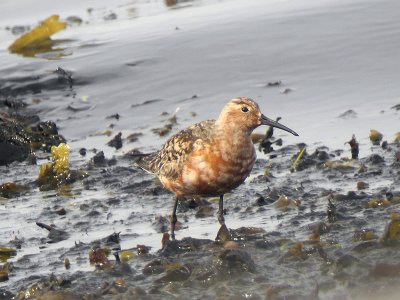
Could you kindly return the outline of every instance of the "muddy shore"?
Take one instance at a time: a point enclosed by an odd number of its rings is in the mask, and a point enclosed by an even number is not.
[[[4,62],[0,73],[0,299],[350,299],[397,299],[400,294],[400,188],[399,92],[396,77],[398,48],[392,37],[399,31],[395,25],[397,2],[386,0],[387,10],[373,1],[302,3],[287,8],[282,1],[249,1],[246,6],[240,1],[180,1],[169,6],[162,0],[156,10],[140,0],[135,13],[129,2],[105,8],[100,0],[80,12],[67,5],[57,14],[80,17],[82,24],[71,18],[68,27],[56,36],[51,52],[39,52],[30,57],[9,53],[7,48],[16,37],[55,12],[51,5],[32,16],[23,10],[14,23],[11,17],[0,20],[0,57]],[[270,118],[283,117],[282,122],[300,133],[297,139],[276,130],[270,139],[262,140],[267,128],[260,129],[255,137],[258,159],[251,175],[245,183],[226,196],[226,228],[220,228],[216,219],[217,199],[189,199],[179,204],[177,241],[167,241],[173,198],[152,176],[132,166],[136,153],[156,150],[172,134],[199,120],[215,117],[229,98],[245,95],[255,98]],[[68,169],[54,163],[51,147],[68,144]],[[4,1],[2,11],[13,11],[11,2]],[[353,42],[355,36],[363,38],[360,44]],[[354,133],[357,142],[349,143]]]

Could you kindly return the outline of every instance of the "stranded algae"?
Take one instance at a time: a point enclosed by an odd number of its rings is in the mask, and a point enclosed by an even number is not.
[[[39,173],[38,182],[39,186],[41,190],[48,190],[62,187],[66,184],[72,183],[78,179],[82,179],[90,175],[86,172],[81,170],[75,171],[70,169],[69,165],[69,161],[70,147],[64,143],[60,143],[59,146],[52,146],[51,148],[52,158],[53,162],[41,165]]]

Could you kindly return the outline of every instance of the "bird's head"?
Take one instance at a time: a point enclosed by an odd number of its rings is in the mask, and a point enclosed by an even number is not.
[[[223,126],[230,126],[235,129],[244,129],[250,133],[256,128],[261,125],[266,125],[278,128],[286,131],[291,133],[296,136],[298,136],[298,134],[289,128],[269,118],[262,114],[258,105],[255,101],[249,98],[245,97],[239,97],[231,100],[223,109],[217,121],[219,124],[223,124]]]

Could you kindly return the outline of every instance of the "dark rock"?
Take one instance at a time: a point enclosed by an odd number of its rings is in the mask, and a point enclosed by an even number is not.
[[[181,265],[181,266],[168,270],[166,274],[155,281],[156,283],[160,283],[173,282],[185,281],[189,278],[191,274],[191,269],[184,265]]]
[[[201,249],[203,246],[214,243],[212,242],[214,241],[207,239],[197,239],[189,237],[186,237],[181,240],[172,240],[167,242],[164,248],[158,251],[158,253],[162,256],[170,256],[183,253]]]
[[[56,228],[54,225],[47,225],[43,223],[39,222],[36,222],[36,224],[40,227],[45,229],[49,231],[48,236],[48,238],[51,240],[48,242],[52,243],[56,243],[69,238],[69,233],[61,229]]]
[[[79,154],[82,156],[85,156],[87,152],[88,151],[84,148],[82,148],[79,150]]]
[[[257,199],[256,201],[256,205],[258,206],[262,206],[271,204],[276,201],[276,199],[272,199],[272,198],[268,196],[266,197],[260,195]]]
[[[369,156],[366,160],[368,163],[373,164],[380,164],[384,162],[384,158],[377,154],[373,154]]]
[[[159,274],[163,273],[165,271],[165,267],[161,260],[157,259],[152,261],[151,262],[144,266],[143,271],[142,269],[143,274],[147,276]]]
[[[107,21],[116,20],[117,18],[117,14],[116,14],[113,12],[110,13],[103,17],[104,20]]]
[[[329,154],[327,154],[329,153],[323,150],[316,150],[316,155],[317,159],[323,162],[328,161],[330,158]]]
[[[118,149],[122,148],[122,134],[120,131],[114,138],[107,143],[108,146],[113,147],[118,150]]]
[[[357,117],[357,113],[353,110],[351,109],[349,110],[348,110],[338,116],[338,118],[346,119],[355,118]]]
[[[105,156],[103,151],[100,151],[93,156],[91,160],[94,165],[97,166],[103,166],[107,163],[106,162]]]
[[[349,254],[344,254],[338,258],[336,262],[336,266],[340,269],[344,269],[351,266],[356,263],[359,262],[359,259]]]
[[[282,83],[282,81],[280,80],[277,81],[269,82],[265,85],[268,87],[273,87],[280,86]]]
[[[118,120],[120,119],[120,116],[117,112],[116,114],[110,115],[105,118],[109,119],[113,119],[111,118]]]
[[[279,243],[270,240],[266,240],[262,239],[264,240],[259,240],[255,242],[255,247],[263,249],[270,249],[279,245]]]
[[[392,105],[391,109],[400,110],[400,104],[398,104],[393,106]]]
[[[55,213],[61,216],[64,215],[66,215],[66,210],[63,208],[56,210]]]
[[[226,249],[219,254],[218,257],[221,263],[220,268],[223,273],[232,274],[242,274],[240,273],[245,272],[256,273],[256,266],[253,260],[250,255],[246,251],[238,249]]]
[[[10,292],[2,288],[0,288],[0,300],[3,300],[14,299],[14,295]]]
[[[6,118],[3,119],[0,115],[0,165],[4,165],[9,164],[14,161],[23,161],[27,158],[30,151],[29,137],[24,128],[20,123],[13,120]]]
[[[358,252],[362,252],[370,250],[371,248],[375,248],[379,246],[379,245],[378,241],[374,240],[370,241],[368,241],[359,243],[352,248],[352,251]]]

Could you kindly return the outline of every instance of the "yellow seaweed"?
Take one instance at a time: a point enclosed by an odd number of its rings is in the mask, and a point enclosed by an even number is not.
[[[382,238],[382,241],[394,241],[399,240],[400,236],[400,214],[398,213],[392,213],[391,216],[391,221],[387,226],[385,230],[385,232]]]
[[[126,287],[127,285],[126,286],[126,282],[122,277],[118,277],[120,278],[116,278],[114,281],[114,284],[119,287]]]
[[[296,170],[297,166],[305,151],[306,147],[303,147],[299,153],[297,157],[293,163],[290,168],[290,171],[293,172]]]
[[[397,132],[395,135],[395,140],[393,141],[397,142],[400,142],[400,132]]]
[[[69,258],[65,258],[64,261],[64,265],[66,269],[70,269],[70,262]]]
[[[20,52],[25,49],[35,47],[48,40],[50,36],[59,31],[65,29],[67,23],[59,21],[59,15],[53,15],[48,18],[29,32],[23,35],[16,40],[9,46],[9,50],[16,53]]]
[[[121,261],[126,262],[134,258],[136,255],[133,251],[127,250],[123,251],[120,252],[120,257]]]
[[[65,183],[66,178],[70,175],[69,162],[69,155],[70,149],[69,145],[60,142],[59,146],[52,146],[51,150],[52,156],[52,163],[47,163],[40,166],[39,176],[38,181],[40,186],[45,185],[49,185],[53,187],[62,187],[62,183]],[[70,192],[69,188],[63,189],[61,188],[60,192],[68,194]],[[79,174],[84,178],[85,174]]]
[[[176,270],[180,269],[184,267],[181,263],[177,262],[170,262],[172,263],[168,263],[165,265],[165,269],[168,273],[168,271]]]
[[[380,132],[374,129],[372,129],[371,128],[369,137],[371,141],[374,144],[378,144],[378,146],[381,140],[382,140],[383,136]]]
[[[379,237],[372,231],[368,231],[364,233],[366,234],[364,235],[363,235],[362,239],[365,241],[377,239]]]
[[[63,143],[60,143],[59,146],[52,146],[51,151],[54,164],[53,168],[57,174],[60,174],[69,170],[69,158],[70,148],[67,144]]]
[[[304,244],[300,242],[298,243],[297,243],[288,250],[288,252],[292,254],[293,256],[298,257],[302,257],[303,254]]]
[[[6,271],[0,270],[0,282],[3,282],[9,280],[9,278],[8,273],[10,272]]]
[[[6,247],[0,246],[0,262],[5,262],[11,257],[16,255],[16,249],[10,247]]]
[[[322,164],[322,167],[326,168],[330,168],[335,169],[346,171],[347,170],[353,170],[355,167],[356,166],[354,162],[353,161],[349,161],[337,160],[335,161],[328,161]]]
[[[277,209],[285,210],[288,209],[298,208],[300,206],[301,202],[300,200],[293,200],[289,198],[285,195],[281,195],[272,205]]]
[[[14,182],[7,182],[5,183],[0,185],[0,197],[9,198],[13,197],[15,195],[24,191],[25,189],[25,187]]]
[[[45,163],[40,166],[39,176],[39,180],[42,179],[46,178],[51,175],[52,175],[53,169],[53,164],[51,163]]]
[[[367,208],[371,208],[384,207],[390,206],[392,203],[389,201],[385,199],[371,199],[367,204]]]

